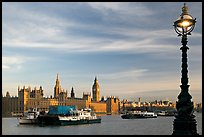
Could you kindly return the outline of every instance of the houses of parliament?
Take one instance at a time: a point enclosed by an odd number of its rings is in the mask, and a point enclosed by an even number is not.
[[[57,73],[56,83],[54,87],[54,94],[53,98],[52,96],[48,98],[43,96],[43,90],[41,86],[40,86],[38,90],[36,87],[32,90],[30,86],[21,88],[18,85],[18,98],[16,95],[15,97],[11,96],[10,95],[8,91],[4,97],[2,94],[2,117],[13,116],[16,114],[22,114],[26,111],[31,108],[37,108],[41,111],[49,111],[49,106],[57,105],[68,106],[75,106],[79,109],[86,108],[90,108],[97,114],[117,114],[119,113],[120,103],[119,105],[119,100],[117,97],[109,96],[105,101],[104,97],[100,98],[100,88],[99,83],[96,77],[95,78],[94,83],[92,87],[92,97],[90,92],[88,93],[83,93],[82,98],[76,98],[75,95],[73,87],[72,86],[70,97],[68,95],[67,91],[62,90],[60,83],[59,75]]]

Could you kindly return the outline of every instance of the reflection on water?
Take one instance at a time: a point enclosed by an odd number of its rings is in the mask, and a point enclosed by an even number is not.
[[[171,135],[173,132],[173,122],[175,118],[176,117],[159,117],[152,119],[123,119],[118,115],[101,115],[102,119],[101,123],[82,125],[60,126],[54,126],[40,127],[37,125],[19,125],[18,122],[17,118],[2,118],[2,134],[5,135]],[[199,135],[202,135],[202,113],[196,113],[197,129]]]

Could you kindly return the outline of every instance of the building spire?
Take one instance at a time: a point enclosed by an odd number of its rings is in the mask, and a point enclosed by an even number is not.
[[[58,97],[58,95],[62,90],[60,84],[59,76],[57,72],[56,86],[55,84],[54,91],[54,98]]]
[[[71,98],[75,98],[75,95],[73,87],[72,86],[71,93]]]
[[[95,76],[95,84],[97,81],[97,76]]]

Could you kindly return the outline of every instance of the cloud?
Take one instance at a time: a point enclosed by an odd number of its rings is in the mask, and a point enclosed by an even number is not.
[[[2,57],[2,63],[5,64],[9,64],[7,65],[14,64],[21,64],[27,60],[27,59],[19,56],[17,57]]]
[[[11,70],[21,69],[23,65],[27,62],[33,61],[36,60],[41,60],[45,58],[38,57],[34,57],[20,56],[2,56],[2,69],[4,70],[8,70],[13,69]]]
[[[145,16],[149,16],[153,14],[154,13],[153,11],[148,9],[143,3],[132,3],[116,2],[89,2],[88,4],[93,8],[98,10],[102,12],[106,17],[109,16],[109,20],[112,15],[111,13],[119,14],[117,17],[121,16],[120,17],[126,18],[127,16],[124,15],[133,16],[140,16],[144,17]],[[112,18],[114,18],[113,16]],[[122,7],[124,8],[121,8]],[[141,12],[142,11],[144,12]]]
[[[176,39],[176,35],[173,30],[173,28],[161,29],[152,30],[153,26],[146,25],[153,17],[150,15],[155,14],[155,19],[158,15],[144,3],[117,3],[119,2],[109,3],[91,2],[89,3],[77,3],[65,4],[62,8],[68,7],[71,5],[75,5],[71,10],[67,9],[67,11],[62,9],[56,10],[53,5],[49,3],[50,6],[47,10],[55,12],[54,16],[42,9],[40,9],[48,4],[44,2],[42,6],[27,3],[22,5],[18,4],[12,5],[7,4],[4,8],[6,11],[9,10],[9,12],[3,12],[4,21],[2,22],[3,26],[3,36],[2,43],[3,47],[12,47],[35,48],[41,48],[49,50],[54,50],[67,53],[72,52],[118,52],[141,53],[149,53],[174,52],[175,46],[171,44],[167,44],[170,39]],[[116,22],[112,20],[103,20],[100,24],[86,23],[79,20],[73,20],[73,18],[81,18],[74,10],[78,10],[78,13],[84,12],[84,16],[87,17],[89,12],[93,17],[96,9],[103,13],[109,13],[107,14],[98,14],[104,18],[108,17],[112,18],[112,12],[115,14]],[[147,26],[149,27],[143,28],[132,26],[128,23],[134,22],[138,25],[141,20],[132,21],[128,18],[136,18],[131,16],[140,16],[147,21],[142,22],[143,26]],[[194,33],[193,37],[201,38],[203,36],[198,33]],[[117,24],[118,21],[122,21],[125,24]],[[160,42],[166,40],[165,46]],[[31,10],[27,7],[34,6]],[[67,16],[63,16],[60,14],[65,14],[66,12]],[[18,19],[13,22],[14,17]],[[89,11],[85,13],[85,8]],[[75,15],[70,16],[72,12]],[[106,24],[110,22],[110,26]],[[89,8],[84,5],[89,5]],[[34,10],[35,8],[40,10]],[[93,23],[96,20],[92,20]]]
[[[19,57],[2,57],[2,68],[3,70],[7,70],[14,69],[12,70],[20,69],[22,64],[28,59],[21,57],[17,56]]]
[[[10,69],[10,66],[3,64],[2,67],[2,69],[6,70],[4,69]]]
[[[144,69],[137,69],[133,70],[128,70],[120,72],[113,73],[109,74],[108,73],[106,74],[99,74],[102,79],[111,80],[119,79],[130,78],[128,79],[133,78],[138,78],[143,76],[148,70]]]

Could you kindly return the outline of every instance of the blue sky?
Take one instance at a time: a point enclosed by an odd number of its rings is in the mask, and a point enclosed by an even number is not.
[[[140,97],[142,101],[150,101],[164,99],[176,101],[180,90],[181,66],[181,38],[178,37],[173,27],[173,22],[180,16],[183,2],[113,2],[115,3],[107,2],[69,2],[65,3],[59,2],[30,2],[26,3],[20,2],[15,3],[10,2],[2,4],[2,86],[3,96],[8,90],[12,96],[17,95],[17,90],[18,84],[21,88],[24,86],[33,88],[42,86],[44,90],[44,95],[49,96],[54,94],[54,89],[57,72],[59,76],[62,88],[68,91],[70,97],[71,88],[74,87],[76,97],[82,97],[82,92],[91,92],[95,76],[97,76],[100,86],[101,91],[100,96],[116,96],[121,99],[136,100]],[[188,70],[189,82],[190,86],[189,91],[195,102],[202,102],[202,2],[188,2],[189,13],[197,19],[196,26],[191,36],[188,36]]]

